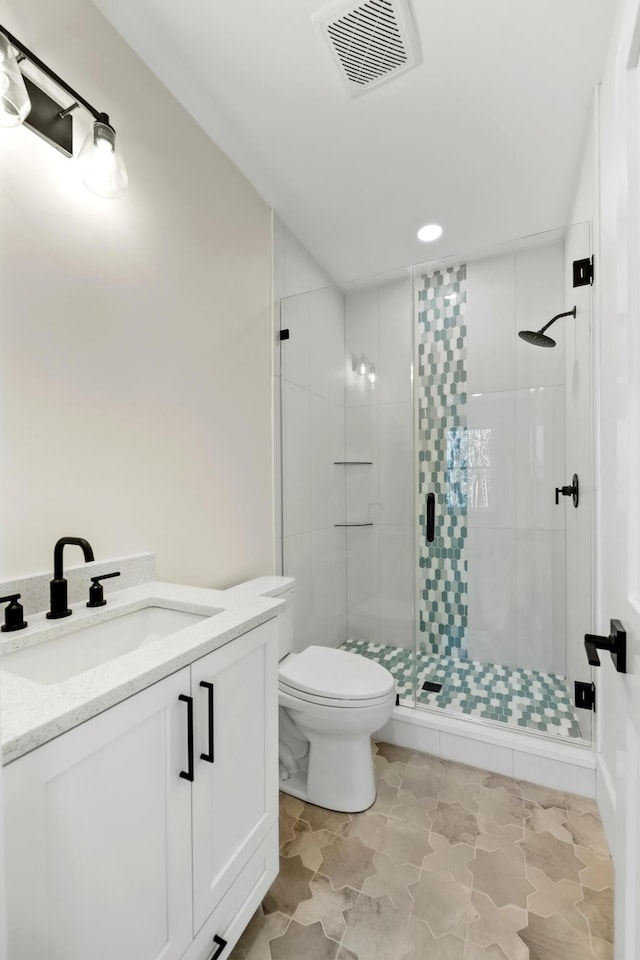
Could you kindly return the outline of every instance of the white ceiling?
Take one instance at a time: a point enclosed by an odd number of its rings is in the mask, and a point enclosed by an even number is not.
[[[611,0],[412,0],[424,59],[420,67],[356,99],[349,99],[310,16],[326,4],[317,0],[101,0],[93,0],[126,39],[241,170],[336,280],[347,280],[559,226],[567,221],[593,86],[600,80],[616,4]],[[418,226],[435,220],[445,231],[440,240],[426,246],[415,239]]]

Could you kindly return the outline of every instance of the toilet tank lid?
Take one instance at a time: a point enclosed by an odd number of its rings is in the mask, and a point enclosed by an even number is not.
[[[287,658],[280,667],[279,674],[280,683],[292,689],[340,700],[359,700],[374,699],[391,694],[395,686],[394,678],[388,670],[381,665],[360,655],[344,650],[311,645],[294,658]]]
[[[272,576],[264,576],[243,582],[230,588],[225,592],[243,595],[277,597],[290,591],[295,587],[295,579],[290,577]]]

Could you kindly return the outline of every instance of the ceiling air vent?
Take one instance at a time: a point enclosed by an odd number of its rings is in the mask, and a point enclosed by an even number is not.
[[[422,60],[417,34],[408,0],[366,0],[364,2],[334,5],[324,8],[313,15],[314,22],[325,38],[350,96],[357,96],[378,85],[388,81],[419,64]]]

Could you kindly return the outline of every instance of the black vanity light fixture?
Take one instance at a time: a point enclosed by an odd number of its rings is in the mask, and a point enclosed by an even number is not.
[[[71,113],[81,106],[92,115],[94,122],[78,155],[83,180],[88,189],[101,197],[112,199],[121,196],[127,185],[128,179],[125,167],[116,145],[116,134],[107,114],[98,111],[8,31],[0,25],[0,126],[13,127],[24,124],[67,157],[73,156],[73,122]],[[21,71],[19,63],[27,61],[73,99],[67,107],[59,104]]]

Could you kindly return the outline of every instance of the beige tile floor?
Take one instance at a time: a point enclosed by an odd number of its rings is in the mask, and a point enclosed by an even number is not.
[[[613,871],[596,804],[591,800],[543,788],[379,742],[376,746],[377,801],[368,811],[355,815],[334,813],[281,794],[280,811],[281,871],[229,960],[553,960],[612,960]]]

